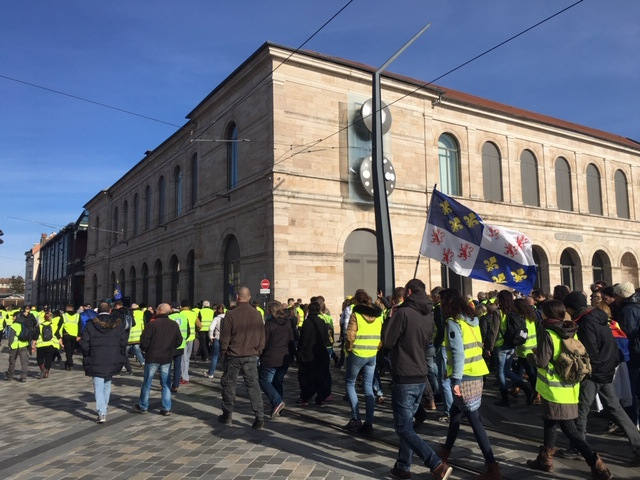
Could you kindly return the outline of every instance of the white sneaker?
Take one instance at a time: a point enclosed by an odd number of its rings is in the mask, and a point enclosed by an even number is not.
[[[210,379],[214,378],[214,375],[213,374],[209,374],[208,371],[204,371],[203,374],[205,377]]]

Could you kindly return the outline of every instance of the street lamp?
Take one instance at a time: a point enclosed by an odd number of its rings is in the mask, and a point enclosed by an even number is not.
[[[395,277],[394,266],[394,256],[387,196],[386,190],[384,169],[382,116],[383,106],[381,99],[381,85],[380,78],[381,74],[396,58],[430,27],[431,23],[428,23],[399,50],[373,74],[372,113],[373,111],[372,140],[373,188],[377,250],[377,287],[386,297],[393,294]]]

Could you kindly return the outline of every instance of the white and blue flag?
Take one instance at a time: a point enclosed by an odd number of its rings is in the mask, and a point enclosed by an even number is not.
[[[533,257],[531,241],[526,235],[506,228],[485,224],[478,214],[444,194],[434,189],[430,203],[428,216],[419,254],[438,260],[459,275],[504,285],[525,294],[529,294],[535,284],[536,268]]]

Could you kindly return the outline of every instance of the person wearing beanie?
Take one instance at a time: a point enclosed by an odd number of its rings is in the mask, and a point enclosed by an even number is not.
[[[590,407],[598,394],[604,408],[610,419],[624,431],[632,447],[634,453],[640,460],[640,434],[634,424],[621,406],[613,386],[613,379],[619,356],[618,348],[608,323],[608,315],[600,309],[587,306],[587,299],[584,293],[579,291],[575,291],[566,296],[563,303],[572,319],[578,326],[577,335],[589,355],[592,369],[591,374],[583,379],[580,385],[578,408],[577,430],[582,439],[586,441],[587,421]],[[567,456],[571,456],[578,452],[565,452]]]
[[[632,422],[637,425],[639,420],[638,411],[638,402],[637,398],[638,390],[638,382],[640,378],[640,294],[636,293],[633,283],[626,282],[624,283],[616,284],[613,289],[617,299],[615,303],[618,304],[617,316],[612,317],[617,321],[629,340],[629,347],[630,359],[627,363],[629,374],[633,401],[631,406],[627,409],[628,413],[631,417]]]

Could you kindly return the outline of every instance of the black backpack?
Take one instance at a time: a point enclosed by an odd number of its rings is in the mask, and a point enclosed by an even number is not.
[[[506,320],[506,329],[503,335],[504,343],[507,346],[514,347],[522,345],[527,341],[528,333],[525,317],[515,312],[508,312]]]
[[[18,335],[18,340],[21,342],[25,342],[33,340],[37,340],[39,334],[38,327],[37,323],[27,322],[23,322],[25,323],[21,323],[21,327],[20,331]]]
[[[41,336],[43,340],[43,341],[47,342],[53,339],[53,330],[51,324],[43,324],[42,329]]]

